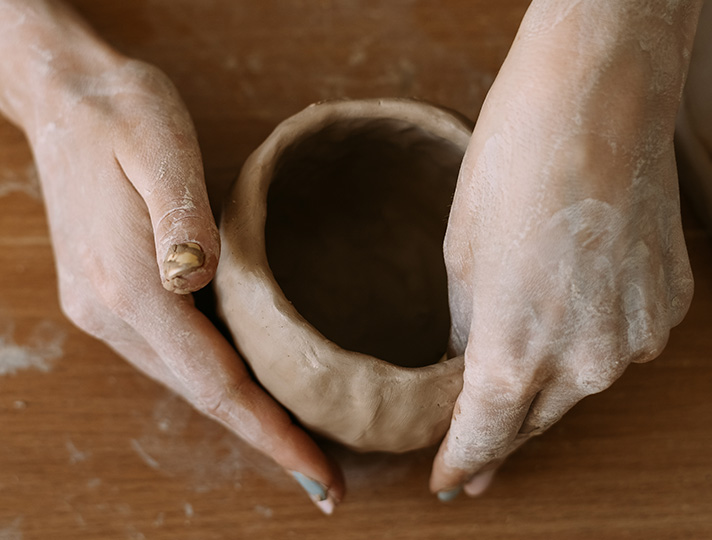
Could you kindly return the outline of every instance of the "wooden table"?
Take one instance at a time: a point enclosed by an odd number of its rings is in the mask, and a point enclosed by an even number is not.
[[[440,504],[426,489],[432,450],[401,456],[375,455],[359,456],[334,448],[344,466],[351,493],[332,518],[322,517],[289,478],[216,424],[197,414],[174,395],[137,373],[102,344],[81,333],[65,320],[58,307],[50,242],[31,154],[21,132],[0,120],[0,358],[6,372],[0,376],[0,540],[71,539],[397,538],[408,539],[712,539],[712,257],[709,237],[689,217],[686,229],[696,282],[696,296],[686,321],[673,331],[666,352],[654,363],[633,366],[610,390],[583,401],[547,434],[530,442],[504,466],[495,485],[483,498]],[[159,65],[175,80],[197,124],[212,199],[216,206],[244,160],[278,122],[314,101],[334,97],[418,96],[453,107],[474,118],[509,46],[527,2],[523,0],[376,1],[363,0],[145,1],[76,0],[74,4],[110,42],[127,53]],[[8,374],[9,359],[15,359],[17,370]]]

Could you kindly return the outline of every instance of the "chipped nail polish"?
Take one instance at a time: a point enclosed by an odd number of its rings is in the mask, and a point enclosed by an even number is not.
[[[459,486],[450,490],[437,492],[438,499],[442,502],[449,502],[453,500],[460,494],[462,490],[462,486]]]
[[[173,245],[169,250],[163,262],[165,280],[171,280],[189,273],[203,265],[205,261],[205,255],[200,245],[193,242],[189,242],[181,244]]]
[[[291,474],[308,494],[312,500],[316,503],[326,502],[328,500],[326,488],[318,482],[296,471],[292,471]]]

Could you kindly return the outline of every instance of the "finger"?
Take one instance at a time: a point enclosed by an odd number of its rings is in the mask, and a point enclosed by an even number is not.
[[[492,482],[500,464],[502,463],[502,461],[498,461],[485,467],[468,481],[464,486],[464,492],[471,497],[477,497],[483,494],[488,489]]]
[[[630,362],[643,363],[657,358],[663,351],[667,343],[671,327],[680,322],[686,313],[691,298],[693,283],[689,268],[684,240],[681,229],[672,226],[669,232],[661,242],[660,251],[665,254],[665,259],[661,262],[651,256],[651,252],[645,248],[639,249],[635,256],[627,257],[620,266],[623,278],[619,301],[622,319],[618,332],[625,323],[625,332],[621,337],[617,357],[607,358],[611,365],[621,365],[619,375]],[[674,238],[674,244],[668,244],[670,238]],[[585,352],[581,351],[581,356],[585,358]]]
[[[679,203],[679,190],[678,182],[671,182],[667,188],[667,199],[678,201],[678,203],[670,208],[668,222],[672,225],[666,228],[666,234],[661,237],[661,252],[665,254],[664,268],[666,289],[668,294],[668,308],[666,318],[670,328],[679,325],[685,317],[690,307],[694,293],[694,279],[691,268],[682,225]],[[673,159],[671,166],[673,177],[676,177],[676,167]]]
[[[176,95],[176,103],[166,100],[162,113],[135,127],[132,139],[117,152],[117,160],[129,180],[144,200],[148,208],[153,229],[157,260],[163,285],[168,290],[182,294],[197,290],[206,285],[213,277],[219,256],[219,237],[208,199],[199,147],[190,118]]]
[[[165,364],[152,348],[141,336],[134,332],[130,337],[124,336],[120,339],[113,339],[106,342],[112,350],[113,350],[137,369],[150,378],[167,387],[177,394],[187,398],[187,394],[186,390],[179,382],[172,372]]]
[[[179,381],[173,373],[153,350],[148,343],[136,334],[130,339],[115,340],[109,344],[112,349],[146,375],[169,388],[190,402],[192,397],[189,391]],[[313,499],[320,499],[321,486],[303,474],[291,471],[294,477]],[[326,489],[326,494],[323,499],[314,501],[319,509],[328,515],[333,512],[335,501],[329,499],[329,493]],[[343,486],[340,491],[333,488],[331,496],[334,500],[338,494],[340,501],[343,496]],[[222,422],[229,429],[235,431],[229,422]]]
[[[221,423],[292,473],[323,512],[330,513],[343,498],[345,489],[341,471],[303,430],[293,423],[286,411],[252,380],[239,356],[208,319],[193,307],[167,293],[163,293],[158,301],[152,303],[151,313],[137,317],[133,328],[148,329],[142,335],[168,366],[180,385],[185,388],[190,401],[202,412]],[[156,328],[155,320],[161,321],[160,328]]]
[[[193,389],[186,387],[147,342],[136,332],[129,328],[124,328],[122,332],[115,334],[106,340],[107,344],[117,353],[146,375],[169,388],[190,402],[196,401]],[[334,501],[340,501],[343,496],[343,480],[340,487],[335,484],[330,501],[328,490],[324,490],[326,495],[323,500],[315,501],[318,507],[326,513],[332,513]],[[319,484],[311,481],[309,477],[303,474],[294,474],[297,471],[292,471],[294,475],[301,485],[306,488],[312,497],[319,498]],[[225,421],[221,418],[216,418],[233,431],[237,431],[233,422]],[[179,299],[192,308],[193,304],[190,296]],[[286,429],[296,429],[295,436],[306,435],[291,424]],[[117,318],[114,325],[127,327],[126,323]],[[304,446],[303,441],[296,440],[295,445]],[[331,467],[338,472],[337,467],[329,461]],[[313,444],[312,440],[307,438],[309,444]],[[274,403],[267,403],[268,407]],[[240,433],[245,440],[244,433]],[[279,412],[284,413],[280,408]]]
[[[430,489],[442,499],[461,488],[463,484],[489,464],[505,456],[517,435],[536,393],[533,378],[525,373],[517,373],[515,369],[510,375],[503,375],[507,370],[500,366],[496,369],[480,366],[470,361],[466,366],[463,389],[457,401],[450,428],[436,456],[430,480]]]
[[[563,380],[549,385],[539,393],[533,401],[527,414],[520,428],[516,443],[522,443],[531,438],[542,434],[557,422],[577,403],[587,395],[584,391],[580,390],[570,381]]]
[[[516,436],[508,448],[501,457],[486,464],[471,478],[464,484],[463,489],[468,496],[475,497],[482,495],[490,486],[497,471],[507,458],[532,437],[542,434],[558,421],[572,407],[585,396],[581,393],[573,390],[571,385],[566,385],[562,383],[551,386],[540,392],[532,401],[527,414]]]

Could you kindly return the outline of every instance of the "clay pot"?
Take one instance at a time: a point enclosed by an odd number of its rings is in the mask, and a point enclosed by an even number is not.
[[[222,253],[215,282],[219,308],[238,349],[262,385],[306,427],[357,450],[402,452],[435,444],[447,430],[456,398],[461,388],[462,359],[445,359],[450,324],[446,277],[441,244],[459,168],[471,133],[470,123],[451,112],[414,100],[383,99],[327,102],[313,105],[282,123],[248,159],[226,202],[221,225]]]

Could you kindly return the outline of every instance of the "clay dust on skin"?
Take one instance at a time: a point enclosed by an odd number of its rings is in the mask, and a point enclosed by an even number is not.
[[[33,369],[44,372],[49,372],[56,360],[63,356],[63,346],[66,336],[65,332],[57,325],[49,321],[43,321],[34,328],[25,343],[21,345],[14,340],[14,325],[10,323],[0,323],[0,376],[11,375],[24,370]]]
[[[641,3],[578,2],[565,4],[535,0],[485,105],[461,174],[446,242],[454,277],[463,280],[475,296],[474,306],[458,305],[452,314],[473,336],[464,375],[465,389],[460,396],[443,461],[448,468],[473,470],[508,453],[518,444],[517,431],[524,421],[545,429],[581,398],[609,387],[631,361],[654,358],[662,350],[670,328],[679,323],[689,304],[692,286],[680,221],[672,139],[676,100],[681,94],[694,11],[693,2]],[[588,37],[565,42],[571,58],[557,56],[556,67],[567,64],[559,86],[554,89],[536,75],[550,68],[547,55],[552,47],[579,33]],[[602,100],[603,90],[612,87],[637,89],[641,96],[636,102],[615,91],[611,100]],[[599,32],[590,37],[579,29],[591,18],[600,20]],[[558,110],[543,113],[555,90]],[[523,59],[534,75],[521,81]],[[512,80],[529,86],[530,92],[517,92]],[[512,146],[520,149],[514,159],[507,153]],[[542,60],[527,53],[538,50]],[[680,28],[669,28],[676,19]],[[644,7],[642,15],[632,8]]]

